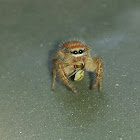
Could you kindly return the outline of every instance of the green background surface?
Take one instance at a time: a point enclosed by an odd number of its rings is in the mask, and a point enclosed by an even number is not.
[[[140,0],[49,0],[0,0],[0,140],[140,140],[140,52]],[[57,79],[54,91],[51,90],[52,78],[51,68],[53,55],[58,49],[59,42],[72,38],[78,38],[83,40],[91,46],[91,55],[95,55],[100,56],[103,60],[104,70],[103,92],[99,93],[97,89],[89,90],[89,78],[87,73],[82,82],[72,82],[78,91],[78,94],[74,94]]]

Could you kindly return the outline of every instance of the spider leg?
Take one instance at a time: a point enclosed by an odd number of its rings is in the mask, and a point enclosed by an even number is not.
[[[94,85],[93,84],[93,88],[96,88],[99,83],[99,91],[102,91],[103,75],[104,69],[103,68],[102,59],[100,57],[96,57],[92,59],[94,60],[92,61],[95,61],[97,66],[96,69],[96,81]]]
[[[52,89],[54,89],[55,85],[56,78],[57,74],[57,71],[56,64],[53,63],[53,78]]]
[[[62,81],[65,85],[66,83],[66,87],[67,85],[74,93],[78,93],[77,92],[70,83],[67,78],[63,68],[62,65],[62,60],[59,59],[57,62],[58,69],[59,71],[59,75],[60,73],[59,77]]]
[[[58,51],[58,53],[57,51],[53,60],[53,81],[52,88],[54,88],[57,74],[57,64],[56,64],[58,57],[64,58],[64,53],[62,51]]]

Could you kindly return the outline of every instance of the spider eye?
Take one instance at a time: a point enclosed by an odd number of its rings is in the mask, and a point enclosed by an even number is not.
[[[79,54],[82,54],[83,52],[83,50],[79,50]]]
[[[73,54],[77,54],[78,53],[75,49],[75,51],[73,51]]]

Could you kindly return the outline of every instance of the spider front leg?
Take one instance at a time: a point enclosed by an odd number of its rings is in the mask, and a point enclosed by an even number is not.
[[[78,93],[77,92],[70,83],[67,78],[63,68],[62,65],[62,60],[59,59],[57,62],[57,64],[59,72],[59,77],[62,81],[65,85],[66,83],[66,87],[67,85],[74,93]]]
[[[102,59],[99,57],[95,57],[94,59],[93,57],[93,61],[96,65],[96,80],[94,86],[93,84],[93,88],[96,88],[99,83],[99,91],[102,91],[103,75],[104,69],[103,68]]]

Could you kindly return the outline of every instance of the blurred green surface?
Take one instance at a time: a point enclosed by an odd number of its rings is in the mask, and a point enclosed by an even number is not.
[[[138,0],[76,0],[47,0],[0,0],[0,140],[140,140],[140,63],[140,1]],[[57,49],[58,42],[72,38],[79,38],[85,40],[91,47],[91,54],[100,56],[103,60],[105,72],[104,73],[104,80],[103,93],[99,93],[97,89],[93,90],[89,90],[89,80],[87,73],[83,81],[74,83],[79,93],[75,95],[57,80],[55,90],[51,90],[52,77],[51,73],[52,61],[53,56]]]

